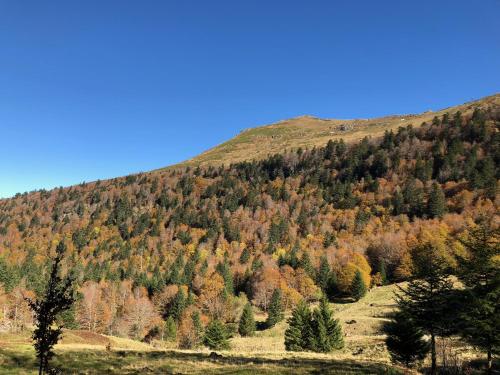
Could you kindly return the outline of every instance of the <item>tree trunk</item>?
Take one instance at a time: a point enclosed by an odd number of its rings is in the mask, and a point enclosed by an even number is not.
[[[487,357],[487,372],[488,374],[492,374],[492,349],[490,348],[488,348]]]
[[[435,375],[436,374],[437,366],[436,345],[435,336],[432,332],[431,337],[431,375]]]
[[[39,375],[42,375],[43,373],[43,357],[41,354],[40,358],[39,371]]]

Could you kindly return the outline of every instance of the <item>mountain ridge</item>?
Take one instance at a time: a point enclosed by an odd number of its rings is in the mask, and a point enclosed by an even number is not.
[[[449,111],[460,111],[466,114],[472,112],[475,107],[485,108],[500,104],[500,94],[496,93],[479,99],[433,111],[429,110],[418,114],[392,114],[380,117],[370,118],[338,119],[317,117],[313,115],[302,115],[268,124],[244,129],[238,135],[211,148],[194,157],[175,165],[161,168],[159,170],[182,166],[191,166],[218,165],[263,158],[271,154],[292,148],[322,146],[330,139],[343,139],[347,142],[357,141],[366,136],[377,137],[382,135],[387,130],[394,130],[403,125],[419,126],[424,122],[432,121],[434,116],[440,116]],[[309,134],[300,134],[306,130]],[[304,139],[303,135],[309,137]]]

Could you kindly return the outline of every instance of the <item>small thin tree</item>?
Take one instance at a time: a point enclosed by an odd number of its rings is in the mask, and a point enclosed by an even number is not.
[[[33,333],[34,346],[39,362],[39,375],[43,374],[50,370],[49,362],[54,355],[53,348],[60,338],[62,333],[63,325],[56,325],[56,320],[59,314],[71,308],[74,302],[73,278],[69,275],[64,278],[60,277],[60,265],[66,249],[65,243],[61,241],[57,246],[56,251],[56,255],[53,260],[49,279],[44,292],[42,296],[35,300],[27,299],[29,306],[33,310],[36,322],[36,327]]]

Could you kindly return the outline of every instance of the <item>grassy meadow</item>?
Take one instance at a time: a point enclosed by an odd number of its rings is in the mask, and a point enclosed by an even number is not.
[[[418,373],[418,371],[409,372],[391,364],[389,355],[385,347],[381,327],[389,312],[394,308],[393,294],[395,285],[373,288],[361,301],[354,303],[343,302],[333,304],[336,316],[341,321],[345,336],[345,348],[328,354],[305,352],[297,353],[285,352],[283,340],[286,323],[282,322],[271,329],[257,331],[254,337],[244,338],[238,336],[231,338],[231,350],[214,353],[205,348],[194,351],[173,349],[173,345],[157,342],[151,345],[133,340],[96,334],[85,331],[65,331],[63,339],[57,346],[54,364],[61,369],[63,374],[262,374],[391,374]],[[31,345],[29,333],[19,334],[0,334],[0,374],[36,374],[35,354]],[[478,355],[469,348],[455,348],[462,358],[473,358]],[[265,314],[256,314],[257,321],[265,321]]]

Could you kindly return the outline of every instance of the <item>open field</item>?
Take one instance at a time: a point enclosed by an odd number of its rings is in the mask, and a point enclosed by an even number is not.
[[[381,331],[382,324],[394,307],[393,295],[396,285],[373,288],[361,301],[354,303],[333,303],[335,314],[342,323],[345,336],[345,348],[328,354],[306,352],[292,353],[285,351],[283,340],[286,323],[282,322],[273,328],[256,332],[254,337],[244,338],[237,336],[231,339],[231,350],[212,353],[206,348],[194,351],[173,349],[159,343],[153,346],[133,340],[96,334],[85,331],[65,331],[64,338],[56,348],[57,355],[54,363],[65,374],[253,374],[394,374],[404,373],[401,369],[391,365],[389,356],[384,344],[384,337]],[[36,370],[34,351],[30,343],[29,332],[21,334],[0,334],[0,374],[35,374]],[[469,348],[459,346],[456,349],[463,359],[476,359],[478,355]],[[265,321],[265,315],[257,313],[256,320]],[[106,350],[107,344],[111,344],[111,350]]]
[[[356,303],[334,305],[337,315],[342,322],[346,336],[346,347],[342,350],[330,354],[308,353],[289,353],[284,350],[283,340],[286,323],[282,322],[272,329],[258,331],[254,337],[247,338],[235,337],[231,339],[231,350],[219,352],[220,356],[211,356],[209,349],[201,349],[197,351],[184,351],[150,345],[132,340],[95,334],[84,331],[65,331],[63,341],[56,347],[57,356],[54,362],[66,374],[134,374],[161,373],[194,374],[198,373],[213,374],[311,374],[391,374],[400,372],[391,366],[388,355],[383,344],[383,338],[378,331],[383,318],[378,316],[391,309],[393,285],[372,290],[363,301]],[[21,334],[0,334],[0,366],[2,374],[35,374],[35,358],[28,332]],[[261,314],[255,317],[261,321],[265,320],[265,315]],[[111,344],[111,351],[106,350],[107,343]]]

